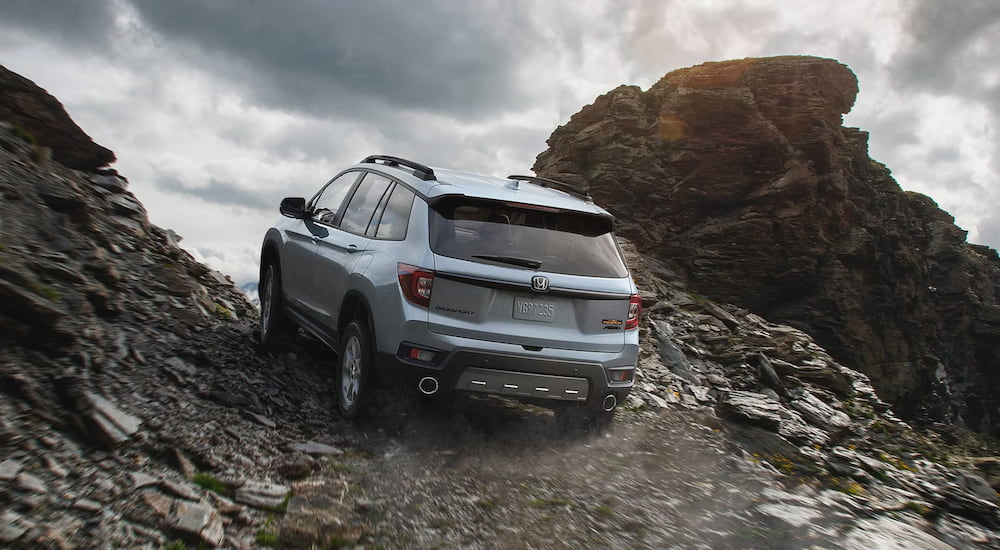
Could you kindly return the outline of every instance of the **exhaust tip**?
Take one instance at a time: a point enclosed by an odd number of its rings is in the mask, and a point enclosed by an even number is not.
[[[610,412],[615,408],[617,404],[617,400],[614,394],[608,394],[604,399],[602,403],[602,407],[605,412]]]
[[[428,376],[423,378],[419,381],[418,386],[419,391],[425,395],[434,395],[439,389],[439,383],[436,378]]]

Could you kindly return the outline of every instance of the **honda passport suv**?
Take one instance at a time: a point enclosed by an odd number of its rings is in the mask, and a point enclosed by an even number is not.
[[[494,177],[428,167],[405,159],[381,155],[369,157],[338,174],[309,199],[287,198],[280,203],[281,218],[265,233],[260,262],[261,341],[268,348],[278,345],[298,325],[337,352],[337,403],[344,417],[355,417],[368,396],[376,374],[385,381],[409,385],[425,395],[465,392],[496,394],[552,406],[567,404],[593,418],[608,418],[632,388],[638,352],[639,297],[614,234],[612,216],[575,187],[552,180],[528,176]]]

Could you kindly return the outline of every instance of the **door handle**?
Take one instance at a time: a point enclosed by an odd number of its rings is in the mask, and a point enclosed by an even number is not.
[[[357,245],[353,244],[349,244],[351,245],[347,245],[346,249],[349,254],[357,253],[358,249]]]
[[[317,244],[319,242],[319,238],[314,236],[312,238],[311,236],[311,241],[313,244]]]

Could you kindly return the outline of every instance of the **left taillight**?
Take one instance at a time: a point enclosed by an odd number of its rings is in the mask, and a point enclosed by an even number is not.
[[[629,330],[638,328],[641,312],[641,297],[637,294],[633,294],[630,296],[628,313],[625,324],[625,330]]]
[[[401,263],[397,263],[397,274],[400,287],[404,295],[408,301],[415,305],[423,307],[428,307],[430,303],[434,275],[433,271],[407,264]]]

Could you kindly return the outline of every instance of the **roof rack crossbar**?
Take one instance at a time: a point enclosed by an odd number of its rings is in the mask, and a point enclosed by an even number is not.
[[[533,176],[521,175],[511,175],[506,179],[515,180],[519,180],[534,183],[543,187],[552,187],[588,200],[592,200],[591,195],[585,191],[574,185],[550,179]]]
[[[391,166],[399,166],[401,165],[414,170],[414,176],[426,181],[436,180],[435,174],[432,168],[422,164],[398,157],[386,155],[370,155],[360,162],[377,164],[380,160],[384,165]]]

